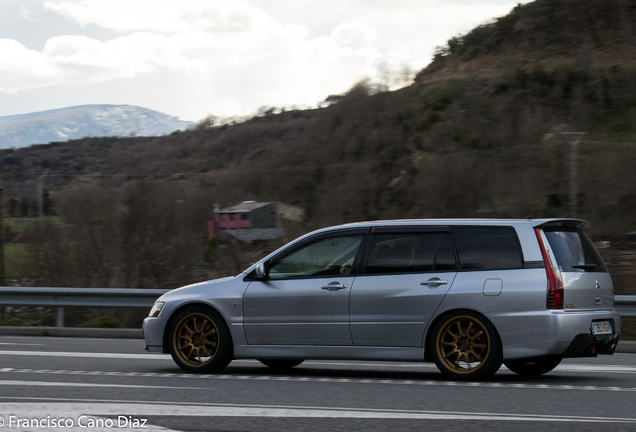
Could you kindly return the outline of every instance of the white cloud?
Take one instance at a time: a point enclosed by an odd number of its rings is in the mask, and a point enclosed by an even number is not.
[[[24,19],[44,10],[73,23],[74,33],[56,33],[37,49],[28,49],[17,39],[0,39],[0,92],[18,92],[29,89],[99,85],[100,89],[111,86],[110,95],[119,94],[123,103],[135,103],[151,107],[159,102],[176,108],[169,113],[196,120],[208,114],[227,115],[253,112],[260,105],[280,106],[315,104],[330,94],[343,92],[364,76],[375,76],[381,63],[395,70],[408,62],[415,71],[427,64],[435,47],[461,31],[466,31],[489,18],[507,13],[514,4],[502,4],[502,0],[436,3],[430,0],[251,0],[42,0],[37,9],[21,9]],[[181,89],[170,93],[171,102],[161,100],[168,87]],[[138,88],[140,94],[131,95],[131,88]],[[84,103],[101,103],[98,99]]]
[[[31,19],[31,18],[33,11],[33,6],[31,5],[21,5],[19,9],[20,11],[20,17],[23,19],[27,20]]]
[[[191,32],[234,32],[247,31],[264,23],[271,24],[273,20],[262,10],[243,0],[190,0],[184,1],[159,0],[47,0],[44,7],[74,20],[83,26],[93,24],[120,33],[124,33],[140,31],[164,34],[179,34]]]
[[[14,93],[25,88],[24,83],[26,79],[33,81],[46,81],[48,77],[56,73],[55,68],[43,61],[43,53],[28,49],[16,41],[8,39],[0,39],[0,90],[12,93]]]
[[[45,3],[47,8],[63,14],[83,25],[94,24],[123,33],[119,37],[105,42],[85,36],[57,36],[48,40],[41,51],[29,50],[15,41],[5,40],[0,49],[0,91],[15,91],[45,85],[84,84],[131,77],[163,69],[207,73],[227,78],[226,83],[236,84],[236,77],[249,70],[244,79],[259,81],[258,75],[270,75],[277,103],[294,103],[293,96],[303,95],[319,101],[325,90],[317,87],[315,82],[332,83],[343,80],[335,74],[344,74],[345,80],[350,81],[350,74],[360,75],[369,72],[378,55],[373,47],[375,30],[363,22],[344,22],[325,37],[307,38],[308,28],[281,23],[248,3],[240,0],[214,2],[195,0],[184,2],[101,0],[52,0]],[[302,76],[299,89],[289,85]],[[19,83],[10,72],[23,75]]]
[[[198,59],[190,59],[183,54],[184,48],[188,46],[188,41],[183,41],[179,38],[170,38],[160,35],[145,33],[133,33],[133,34],[106,42],[102,42],[82,36],[66,36],[54,37],[45,43],[44,52],[48,59],[60,67],[67,65],[109,70],[118,70],[124,76],[134,76],[140,73],[152,71],[158,66],[174,69],[203,69],[203,63]]]
[[[374,44],[378,32],[370,25],[361,21],[354,21],[352,22],[342,22],[332,31],[330,35],[333,40],[343,46],[355,48],[366,48]]]
[[[200,46],[200,38],[194,44],[189,36],[168,37],[147,33],[135,33],[106,42],[82,36],[57,36],[48,40],[41,51],[28,49],[16,41],[7,39],[0,39],[0,91],[14,92],[41,86],[75,84],[88,84],[122,78],[133,78],[140,74],[151,72],[164,68],[172,70],[199,71],[206,69],[206,61],[200,58],[188,56],[185,52],[187,49]]]

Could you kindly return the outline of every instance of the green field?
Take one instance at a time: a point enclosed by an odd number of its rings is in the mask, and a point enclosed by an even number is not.
[[[4,244],[6,280],[5,283],[9,284],[10,280],[21,276],[20,269],[24,268],[29,258],[28,245],[20,243],[13,244]]]

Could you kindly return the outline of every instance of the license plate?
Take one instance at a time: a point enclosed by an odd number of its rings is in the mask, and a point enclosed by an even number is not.
[[[599,322],[592,322],[591,325],[591,330],[593,335],[613,334],[612,329],[610,324],[609,321],[601,321]]]

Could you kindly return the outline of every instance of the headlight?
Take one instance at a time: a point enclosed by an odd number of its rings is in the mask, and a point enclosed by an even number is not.
[[[156,301],[150,311],[148,316],[151,317],[158,317],[165,304],[165,302],[161,301]]]

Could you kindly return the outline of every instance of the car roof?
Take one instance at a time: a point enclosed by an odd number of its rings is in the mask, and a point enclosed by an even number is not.
[[[555,226],[561,225],[565,223],[574,224],[578,227],[584,228],[590,226],[590,222],[581,219],[569,218],[522,219],[499,219],[477,218],[453,218],[449,219],[410,219],[382,220],[359,222],[327,227],[317,231],[326,231],[334,229],[343,229],[392,226],[412,226],[427,225],[450,226],[473,225],[490,226],[530,224],[534,227],[542,226],[546,225]]]

